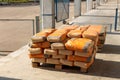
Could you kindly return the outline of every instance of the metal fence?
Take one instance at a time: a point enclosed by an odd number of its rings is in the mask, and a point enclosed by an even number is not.
[[[30,41],[30,37],[35,33],[34,26],[34,21],[35,23],[34,19],[0,19],[0,52],[9,52],[14,51],[25,45]]]
[[[56,21],[59,21],[57,22],[65,20],[69,18],[69,0],[55,0],[56,6],[56,11],[55,9],[56,13]]]

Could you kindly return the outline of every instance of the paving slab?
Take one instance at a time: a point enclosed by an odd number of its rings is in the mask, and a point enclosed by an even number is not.
[[[113,17],[114,19],[116,12],[116,10],[100,10],[94,9],[84,14],[84,16],[93,16],[93,17],[95,16],[98,17],[96,16],[101,17]],[[109,13],[109,14],[108,15],[108,13]]]
[[[72,24],[76,23],[74,24],[78,23],[76,24],[87,25],[85,24],[89,25],[92,24],[90,25],[94,24],[92,25],[96,24],[94,25],[98,24],[102,25],[107,26],[107,31],[110,32],[114,29],[114,18],[113,17],[109,17],[95,16],[81,16],[77,18],[70,22],[70,24]]]
[[[101,10],[115,10],[117,7],[117,5],[120,11],[120,2],[118,5],[115,3],[111,4],[113,3],[109,4],[103,4],[97,7],[96,9]]]

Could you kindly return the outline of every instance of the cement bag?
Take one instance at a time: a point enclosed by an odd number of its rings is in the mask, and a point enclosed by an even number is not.
[[[88,30],[84,32],[83,32],[82,36],[84,37],[82,38],[87,38],[93,40],[94,41],[98,40],[98,35],[96,31]]]
[[[74,66],[78,66],[79,67],[88,69],[93,63],[95,59],[95,54],[94,52],[91,58],[90,62],[84,62],[76,61],[74,62]]]
[[[104,35],[106,32],[106,27],[101,25],[91,25],[88,29],[94,31],[92,30],[96,31],[99,35]]]
[[[73,55],[73,53],[74,51],[67,50],[61,49],[61,51],[60,49],[58,53],[62,55]]]
[[[29,45],[31,49],[32,48],[40,48],[41,44],[42,43],[38,43],[36,44],[33,43]]]
[[[46,59],[44,58],[39,59],[37,58],[31,58],[31,61],[34,62],[45,63]]]
[[[82,26],[79,27],[75,29],[77,30],[81,30],[83,32],[87,30],[88,29],[90,25],[86,25]]]
[[[60,30],[57,30],[53,33],[48,36],[47,39],[49,42],[60,42],[66,39],[67,31],[62,29],[58,29]]]
[[[86,57],[90,57],[93,53],[93,47],[89,49],[87,53],[82,52],[78,51],[75,51],[75,55],[77,56]]]
[[[33,43],[37,43],[45,41],[48,35],[55,31],[54,29],[50,29],[46,30],[42,30],[44,31],[38,33],[34,35],[31,39]]]
[[[80,30],[74,30],[70,31],[67,35],[69,38],[81,38],[82,36],[82,31]]]
[[[76,50],[82,52],[88,52],[89,48],[93,47],[94,43],[92,40],[84,38],[73,38],[69,40],[65,43],[65,45],[66,49],[71,50]]]
[[[42,31],[48,34],[50,34],[54,32],[55,31],[57,30],[55,29],[46,29]]]
[[[87,26],[81,26],[74,30],[71,30],[67,35],[68,37],[73,38],[81,38],[82,37],[82,33],[88,29],[89,25],[85,25]]]
[[[67,42],[67,41],[71,39],[72,38],[67,38],[61,42],[64,44]]]
[[[60,60],[58,59],[54,59],[50,58],[46,60],[46,63],[53,64],[60,64]]]
[[[76,25],[69,25],[71,26],[67,26],[62,29],[69,31],[72,30],[74,30],[80,26]]]
[[[40,58],[38,59],[44,58],[44,54],[31,54],[30,52],[29,57],[30,58]]]
[[[40,48],[29,48],[29,52],[32,54],[40,54],[44,51]]]
[[[49,48],[50,46],[50,42],[46,41],[44,42],[42,42],[40,47],[43,48]]]
[[[76,66],[87,69],[93,64],[94,60],[92,59],[89,63],[76,61],[74,62],[74,66]]]
[[[60,59],[60,63],[64,65],[71,66],[73,66],[73,61],[69,61],[65,59]]]
[[[57,55],[58,54],[58,50],[48,49],[44,49],[44,54],[51,55]]]
[[[65,49],[65,47],[64,43],[52,43],[51,45],[51,49]]]
[[[45,42],[37,43],[33,43],[29,46],[32,48],[49,48],[50,46],[50,42],[46,41]]]
[[[72,55],[68,55],[70,56],[67,56],[67,60],[69,61],[73,61],[86,62],[90,62],[91,61],[91,57],[84,57]],[[91,56],[92,56],[92,55],[91,54]]]

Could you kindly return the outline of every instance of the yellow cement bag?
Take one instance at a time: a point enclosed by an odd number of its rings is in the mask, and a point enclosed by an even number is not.
[[[87,53],[82,52],[78,51],[75,51],[75,55],[77,56],[86,57],[90,57],[92,54],[94,49],[93,48],[93,47],[89,49]]]
[[[89,25],[85,25],[87,26],[81,26],[75,29],[76,30],[71,30],[67,35],[68,37],[73,38],[81,38],[82,37],[82,33],[88,29],[89,27]]]
[[[44,58],[44,54],[40,53],[42,54],[31,54],[30,52],[29,57],[30,58],[36,58],[40,59]]]
[[[58,29],[60,30],[57,30],[53,33],[48,36],[47,39],[49,42],[60,42],[66,39],[66,37],[67,33],[69,32],[63,29]]]
[[[71,26],[67,26],[62,29],[69,31],[72,30],[74,30],[80,26],[76,25],[69,25]]]
[[[29,48],[29,52],[32,54],[41,54],[43,51],[43,49],[39,48]]]
[[[80,30],[74,30],[70,31],[67,35],[69,38],[81,38],[82,36],[82,31]]]
[[[64,43],[52,43],[51,45],[51,49],[65,49],[65,47]]]
[[[89,25],[83,25],[85,26],[80,26],[77,28],[75,29],[78,30],[85,31],[91,26]]]
[[[88,30],[95,31],[100,35],[104,35],[106,32],[106,27],[101,25],[91,25],[88,29]]]
[[[37,43],[45,41],[48,35],[55,31],[55,29],[45,29],[47,30],[43,30],[43,31],[38,33],[34,35],[31,39],[33,43]]]
[[[76,50],[82,52],[88,52],[88,51],[92,46],[93,48],[94,42],[92,40],[84,38],[73,38],[69,40],[65,43],[65,45],[66,49],[71,50]]]
[[[96,44],[98,40],[98,33],[96,31],[88,30],[86,31],[82,34],[83,38],[87,38],[93,40]]]

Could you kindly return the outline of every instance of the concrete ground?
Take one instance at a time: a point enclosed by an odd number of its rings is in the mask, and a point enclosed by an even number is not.
[[[0,80],[120,80],[120,39],[120,32],[116,31],[112,31],[112,32],[107,33],[106,41],[102,51],[101,53],[97,53],[96,55],[96,59],[94,63],[89,70],[89,72],[87,73],[80,73],[78,68],[72,68],[68,67],[60,71],[54,70],[53,66],[49,65],[43,67],[37,68],[32,68],[31,66],[31,62],[28,56],[28,46],[25,46],[20,49],[17,51],[12,53],[5,57],[1,58],[0,59]],[[82,21],[81,19],[80,21]]]
[[[89,72],[87,73],[80,73],[78,68],[70,68],[64,69],[60,71],[54,70],[53,66],[49,65],[49,67],[47,66],[39,68],[32,68],[31,65],[30,59],[28,57],[28,50],[27,52],[28,47],[26,46],[22,48],[16,52],[13,53],[6,57],[0,59],[0,80],[81,80],[79,79],[84,80],[120,80],[120,46],[120,40],[119,42],[120,37],[120,33],[114,32],[110,33],[108,33],[107,36],[106,42],[104,47],[101,53],[97,53],[95,62],[89,70]]]

